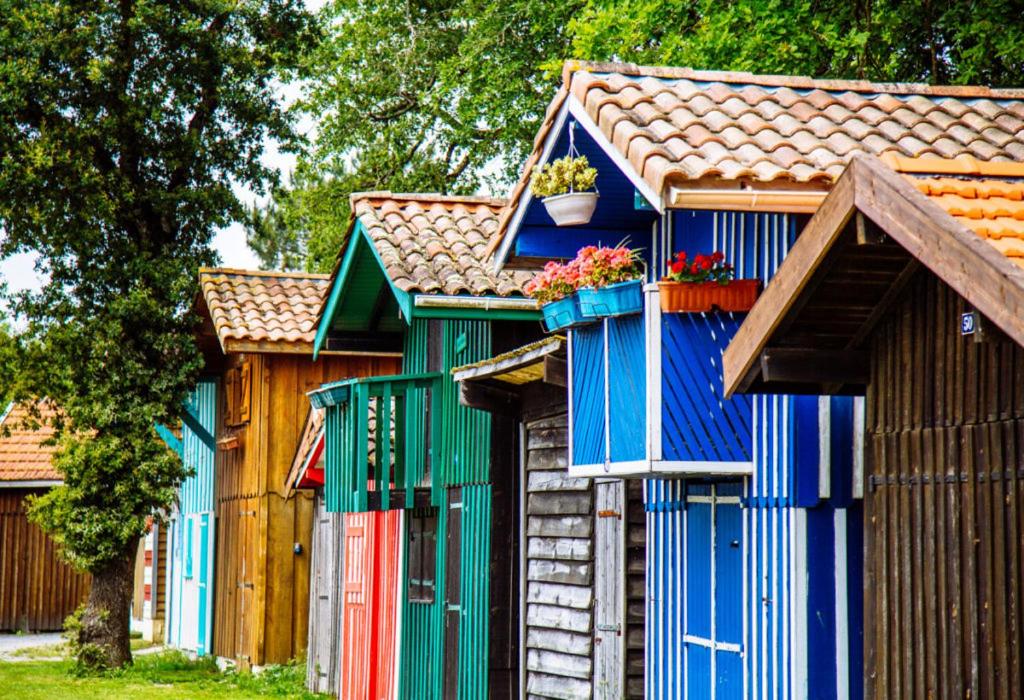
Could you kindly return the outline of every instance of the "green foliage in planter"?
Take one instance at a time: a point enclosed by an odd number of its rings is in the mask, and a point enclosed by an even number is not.
[[[571,192],[584,192],[592,190],[595,186],[597,175],[597,170],[590,166],[586,156],[571,157],[567,156],[547,164],[535,167],[530,182],[531,191],[534,196],[541,197],[554,196]]]

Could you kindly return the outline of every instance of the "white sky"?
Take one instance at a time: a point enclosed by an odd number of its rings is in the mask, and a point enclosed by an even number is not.
[[[216,232],[212,245],[219,255],[221,266],[252,269],[259,267],[259,262],[252,250],[247,246],[244,228],[237,223]],[[20,254],[0,262],[0,277],[5,281],[12,292],[27,289],[38,289],[43,282],[35,270],[36,257],[32,254]],[[278,152],[276,144],[267,142],[263,162],[270,168],[279,171],[286,183],[295,165],[295,156]],[[256,195],[245,188],[236,188],[236,193],[247,206],[257,199]],[[289,85],[282,88],[282,95],[288,103],[298,96],[298,87]],[[327,0],[306,0],[306,7],[313,11],[319,10]],[[314,126],[305,119],[298,124],[298,130],[308,134]]]

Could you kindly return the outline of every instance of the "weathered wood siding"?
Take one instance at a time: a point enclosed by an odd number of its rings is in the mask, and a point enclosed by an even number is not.
[[[1024,698],[1024,575],[1024,503],[1024,349],[993,332],[982,343],[960,335],[961,313],[968,311],[963,300],[933,276],[922,272],[882,322],[871,340],[871,378],[867,398],[864,597],[866,694],[867,698]]]
[[[249,375],[244,382],[237,378],[239,390],[223,392],[217,435],[219,441],[236,436],[237,447],[217,450],[216,499],[218,536],[215,591],[214,654],[256,665],[285,662],[305,653],[308,636],[310,572],[314,503],[312,494],[300,491],[285,499],[283,485],[310,408],[306,393],[326,382],[350,377],[394,373],[398,362],[392,358],[325,356],[315,362],[307,355],[257,354],[229,356],[225,373],[225,388],[230,384],[227,376],[235,366]]]
[[[311,554],[310,603],[310,615],[307,658],[307,687],[314,692],[340,694],[338,670],[340,658],[340,598],[342,587],[344,514],[327,512],[322,490],[316,492]]]
[[[65,617],[87,598],[90,576],[78,572],[58,558],[56,544],[37,526],[29,522],[26,514],[24,498],[31,493],[44,493],[38,490],[12,489],[0,489],[0,631],[56,631],[62,628]]]
[[[569,699],[593,697],[593,668],[594,494],[591,480],[567,477],[567,416],[563,405],[557,413],[525,421],[526,444],[525,450],[527,565],[526,616],[526,697]]]
[[[625,481],[626,495],[626,506],[624,520],[626,524],[625,549],[625,605],[625,624],[626,650],[625,669],[626,675],[625,694],[626,698],[642,700],[644,696],[646,589],[646,516],[643,503],[643,481],[633,479]]]

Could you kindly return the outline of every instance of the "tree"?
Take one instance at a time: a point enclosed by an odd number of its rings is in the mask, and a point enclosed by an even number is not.
[[[93,584],[76,636],[80,662],[92,666],[121,666],[129,662],[128,621],[134,554],[149,515],[171,506],[176,488],[186,473],[180,459],[156,440],[153,425],[174,422],[202,364],[193,339],[195,319],[189,312],[197,287],[197,266],[215,262],[210,246],[213,230],[245,215],[231,188],[237,182],[260,190],[272,177],[259,160],[267,138],[287,142],[292,136],[291,120],[279,107],[273,83],[295,68],[301,48],[316,41],[315,27],[298,0],[85,1],[0,0],[0,226],[6,235],[0,255],[35,250],[47,286],[8,298],[14,312],[22,317],[16,396],[49,397],[61,410],[59,451],[54,461],[65,482],[31,504],[31,516],[55,539],[68,561],[92,574]]]
[[[323,11],[328,36],[304,65],[305,93],[297,108],[316,119],[316,135],[311,148],[299,161],[300,177],[289,190],[276,192],[274,207],[284,214],[285,227],[277,234],[286,239],[294,226],[308,245],[307,266],[312,269],[330,269],[345,229],[348,212],[348,194],[358,190],[458,193],[472,192],[482,186],[505,183],[516,174],[528,150],[558,75],[539,70],[542,61],[563,51],[565,26],[582,0],[555,3],[548,0],[334,0]],[[269,231],[250,226],[250,236],[264,241]]]

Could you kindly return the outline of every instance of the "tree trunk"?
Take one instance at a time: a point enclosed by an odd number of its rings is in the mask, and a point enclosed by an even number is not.
[[[93,572],[90,592],[77,634],[77,646],[79,653],[78,663],[93,667],[119,668],[132,663],[130,644],[129,616],[134,583],[134,567],[137,548],[132,547],[129,551],[103,568]]]

